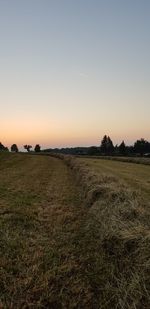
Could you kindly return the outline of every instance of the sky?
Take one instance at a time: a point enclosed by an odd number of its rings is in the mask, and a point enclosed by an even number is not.
[[[25,144],[34,145],[38,142],[43,148],[50,147],[82,146],[99,145],[104,134],[109,135],[115,144],[119,144],[123,139],[128,144],[132,144],[136,139],[143,138],[150,141],[150,0],[144,0],[4,0],[0,0],[0,141],[6,146],[16,143],[20,147]]]

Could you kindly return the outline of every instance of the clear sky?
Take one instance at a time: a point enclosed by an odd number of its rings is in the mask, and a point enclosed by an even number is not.
[[[123,138],[127,145],[142,137],[150,141],[150,0],[0,0],[0,141],[9,147],[13,143],[20,145],[28,143],[32,145],[39,143],[44,147],[55,147],[83,145],[99,145],[104,134],[108,134],[115,143],[120,143]]]

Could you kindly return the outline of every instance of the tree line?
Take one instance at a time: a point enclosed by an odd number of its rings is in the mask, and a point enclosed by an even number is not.
[[[150,143],[143,138],[140,139],[136,141],[133,145],[129,146],[126,145],[124,141],[123,140],[119,146],[118,144],[114,146],[113,142],[109,136],[105,135],[104,135],[103,139],[102,139],[99,147],[93,146],[89,148],[88,153],[90,155],[94,155],[98,154],[105,155],[120,155],[124,156],[131,155],[139,155],[141,156],[146,155],[150,155]]]
[[[17,144],[12,144],[10,148],[11,152],[17,152],[15,153],[19,152],[19,148],[18,148]],[[5,147],[0,141],[0,151],[9,151],[8,147]],[[38,144],[36,144],[34,148],[35,153],[36,152],[40,152],[41,150],[41,146]],[[33,148],[32,147],[31,145],[25,145],[23,146],[26,151],[27,149],[27,152],[31,152],[29,151]]]
[[[43,150],[43,151],[48,152],[52,152],[68,154],[83,155],[105,155],[109,156],[113,155],[128,156],[135,156],[139,155],[141,156],[145,155],[146,156],[150,156],[150,142],[149,142],[143,138],[136,140],[136,141],[133,145],[129,146],[126,145],[124,141],[122,141],[120,145],[114,145],[113,142],[109,136],[105,135],[104,136],[101,141],[99,146],[83,147],[62,148],[48,149]],[[39,144],[36,144],[34,148],[30,145],[24,145],[24,149],[28,152],[30,152],[32,148],[36,152],[40,152],[41,148]],[[18,146],[16,144],[12,144],[10,148],[11,152],[16,152],[16,154],[19,150]],[[9,151],[8,147],[5,147],[1,142],[0,144],[0,151]]]
[[[150,156],[150,143],[143,138],[140,139],[136,141],[133,145],[129,146],[126,145],[124,141],[123,141],[118,145],[114,145],[113,142],[109,136],[105,135],[101,141],[99,146],[83,147],[79,147],[55,148],[51,148],[43,150],[45,152],[51,152],[67,154],[74,155],[104,155],[108,156],[112,155],[117,156],[141,156],[145,155]]]

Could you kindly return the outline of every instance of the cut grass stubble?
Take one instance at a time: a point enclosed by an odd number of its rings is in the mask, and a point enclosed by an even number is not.
[[[19,162],[15,156],[9,157],[11,167],[7,166],[7,171],[0,176],[1,208],[1,243],[2,247],[1,264],[1,304],[7,308],[121,308],[148,309],[150,305],[149,288],[149,254],[150,250],[149,233],[149,213],[147,205],[142,204],[138,194],[119,182],[118,178],[104,174],[98,176],[84,163],[77,159],[67,156],[61,156],[62,161],[55,158],[40,156],[22,156],[22,160],[18,154]]]
[[[89,254],[92,261],[91,273],[94,269],[94,273],[90,276],[92,285],[99,295],[99,304],[100,308],[110,308],[110,303],[113,308],[148,308],[150,305],[150,287],[149,283],[150,267],[150,239],[149,224],[150,220],[149,201],[143,200],[137,191],[129,188],[128,186],[119,181],[119,177],[115,177],[106,173],[99,174],[94,172],[89,166],[81,160],[65,156],[64,159],[69,166],[73,169],[82,187],[85,196],[86,204],[89,208],[85,225],[88,247],[91,248]]]

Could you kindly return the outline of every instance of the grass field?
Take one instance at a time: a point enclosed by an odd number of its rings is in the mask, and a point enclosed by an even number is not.
[[[110,172],[108,168],[98,169],[95,161],[86,160],[85,165],[81,159],[73,160],[67,165],[64,160],[46,156],[36,156],[20,154],[0,154],[0,244],[1,248],[0,257],[0,290],[1,308],[72,308],[107,309],[111,308],[120,309],[148,309],[150,305],[149,284],[150,247],[149,237],[149,212],[146,197],[149,191],[146,188],[144,201],[120,182],[120,174],[107,176]]]
[[[117,156],[89,156],[86,155],[86,158],[94,159],[98,159],[103,160],[101,159],[107,160],[123,162],[139,164],[148,165],[150,165],[150,158],[148,157],[136,157],[132,156],[134,157],[123,156],[125,157],[121,156],[117,157]],[[79,155],[78,156],[78,157],[83,158],[83,156]]]
[[[86,158],[82,159],[81,158],[81,162],[85,162],[92,169],[94,173],[99,174],[103,174],[101,173],[112,175],[117,177],[121,180],[125,182],[132,188],[139,191],[140,196],[148,200],[146,201],[150,201],[150,166],[148,165],[130,163],[111,160],[98,159]]]
[[[78,233],[80,222],[78,218],[82,218],[83,209],[79,191],[76,187],[69,169],[59,159],[35,156],[19,155],[9,155],[0,159],[0,181],[1,229],[1,287],[0,291],[2,304],[8,308],[23,308],[30,307],[39,308],[43,307],[58,308],[62,306],[66,307],[70,304],[75,305],[79,302],[84,303],[84,295],[89,290],[85,278],[81,277],[80,270],[79,259],[75,249],[75,244],[78,240]]]
[[[139,195],[140,193],[143,198],[147,199],[147,201],[150,200],[150,166],[148,165],[130,163],[111,160],[98,159],[86,158],[80,160],[85,162],[93,171],[93,172],[97,174],[101,173],[112,175],[117,177],[121,180],[125,182],[132,188],[139,191]]]

